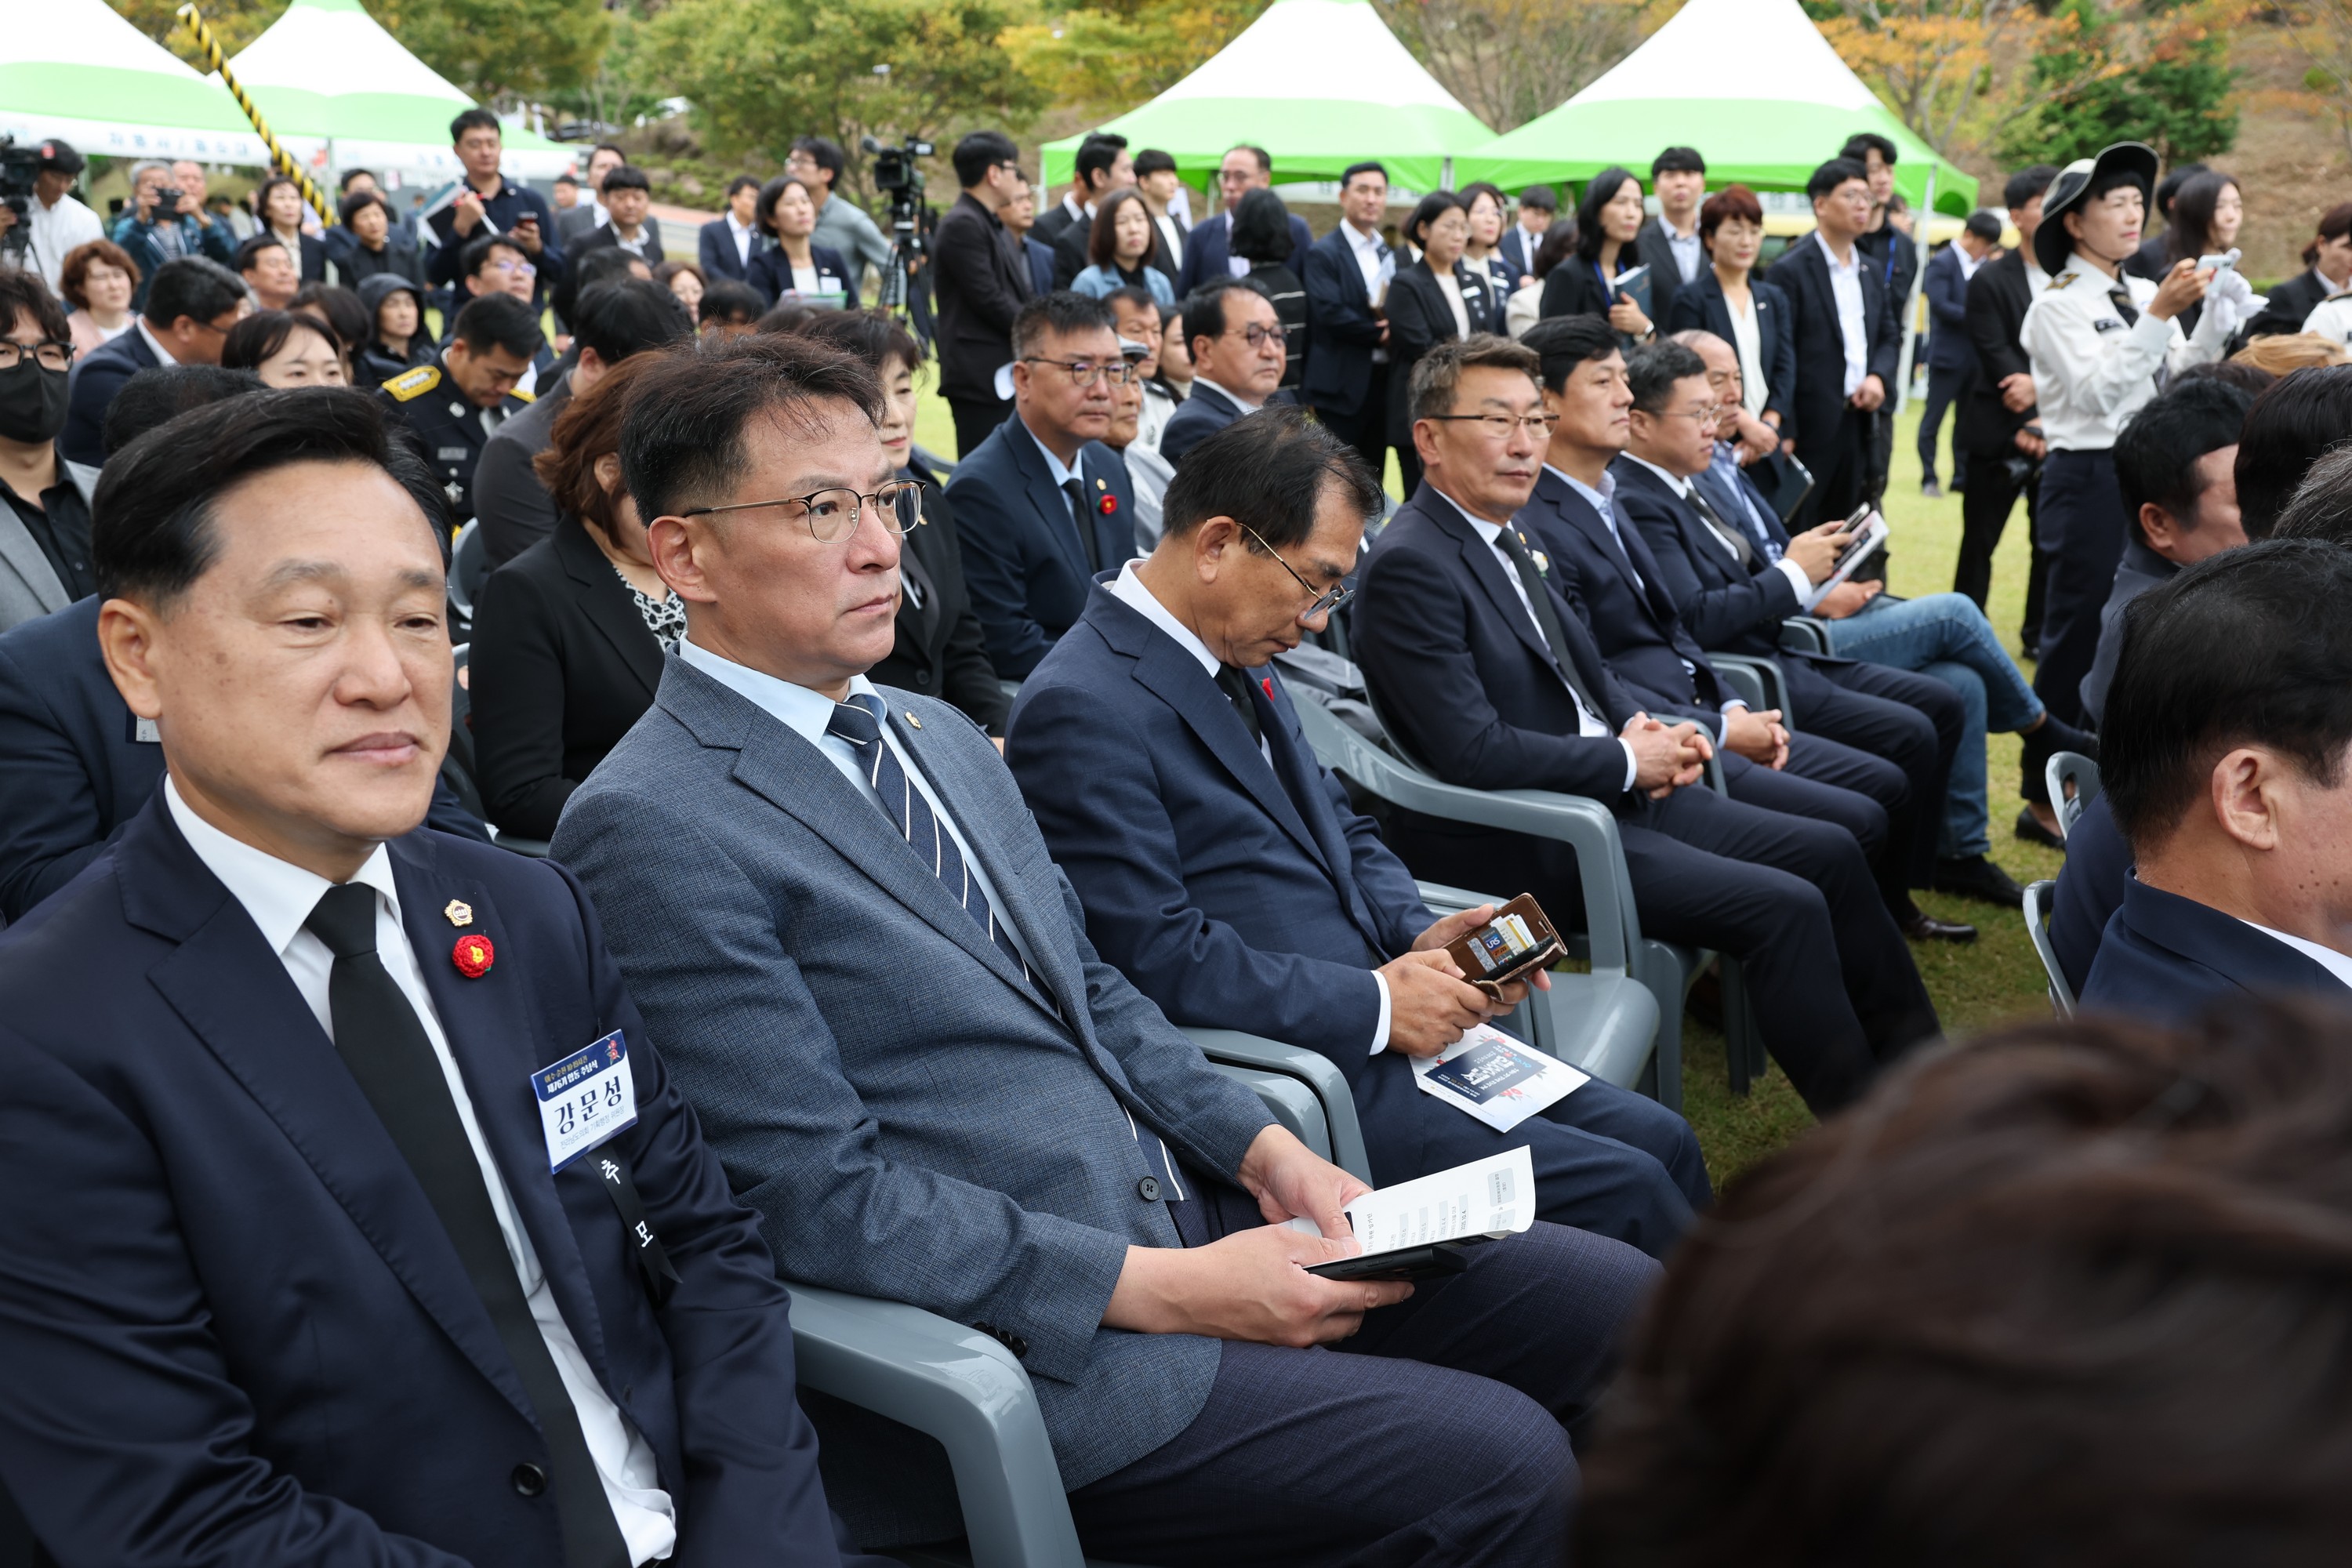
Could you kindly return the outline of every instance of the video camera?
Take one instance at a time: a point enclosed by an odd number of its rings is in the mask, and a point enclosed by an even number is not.
[[[0,249],[21,253],[30,245],[29,214],[36,189],[36,181],[45,161],[46,150],[42,145],[19,146],[12,136],[0,135],[0,200],[14,215],[16,221],[0,239]]]
[[[894,237],[892,259],[885,278],[881,305],[892,309],[907,301],[908,280],[926,247],[922,234],[929,215],[923,200],[926,180],[917,160],[935,154],[934,144],[909,136],[898,145],[887,145],[870,134],[861,137],[861,151],[872,159],[872,176],[876,189],[888,196]]]

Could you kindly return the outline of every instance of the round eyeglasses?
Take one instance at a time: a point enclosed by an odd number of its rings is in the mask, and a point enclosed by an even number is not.
[[[861,493],[846,488],[823,489],[800,497],[721,506],[688,508],[677,514],[681,517],[716,514],[767,507],[793,508],[818,543],[840,542],[852,535],[858,525],[861,508],[870,508],[885,531],[896,536],[903,536],[922,521],[921,500],[926,485],[920,480],[890,480],[872,493]]]

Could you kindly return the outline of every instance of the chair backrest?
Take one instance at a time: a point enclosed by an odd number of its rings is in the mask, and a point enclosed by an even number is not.
[[[2059,821],[2062,838],[2066,837],[2088,804],[2101,793],[2099,763],[2072,751],[2055,752],[2045,763],[2045,778],[2050,804]]]
[[[2048,915],[2057,882],[2050,879],[2033,881],[2022,892],[2022,911],[2031,942],[2046,974],[2050,1000],[2055,1016],[2062,1021],[2074,1017],[2076,1003],[2051,942],[2047,931]]]
[[[481,537],[479,519],[469,519],[459,530],[453,542],[447,596],[461,619],[470,625],[478,591],[489,570],[487,547]]]

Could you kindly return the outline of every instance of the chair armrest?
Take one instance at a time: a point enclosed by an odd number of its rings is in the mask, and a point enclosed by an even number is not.
[[[1492,895],[1427,881],[1416,881],[1416,888],[1425,906],[1441,916],[1456,913],[1490,902],[1499,904],[1505,900]]]
[[[1329,1133],[1332,1161],[1364,1181],[1370,1181],[1368,1158],[1349,1084],[1338,1066],[1318,1052],[1234,1030],[1188,1026],[1182,1030],[1213,1064],[1282,1076],[1309,1085],[1320,1101]]]
[[[1011,1352],[987,1335],[910,1306],[791,1282],[791,1314],[798,1376],[803,1384],[925,1433],[940,1443],[949,1455],[975,1568],[1083,1568],[1084,1561],[1057,1467],[1031,1381]]]
[[[2024,889],[2021,901],[2022,912],[2032,944],[2043,967],[2053,1012],[2061,1021],[2072,1018],[2077,1005],[2048,933],[2047,921],[2057,884],[2054,880],[2043,879],[2032,882]]]
[[[1782,647],[1796,652],[1826,655],[1832,653],[1827,622],[1822,618],[1807,616],[1784,617],[1781,623],[1780,643]]]
[[[493,828],[493,842],[499,847],[528,858],[547,858],[550,852],[550,841],[501,833]]]
[[[1707,660],[1728,690],[1750,708],[1760,710],[1782,707],[1776,698],[1780,683],[1780,672],[1766,661],[1736,655],[1708,653]]]

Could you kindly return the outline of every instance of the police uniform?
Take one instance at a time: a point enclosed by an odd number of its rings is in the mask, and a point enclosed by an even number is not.
[[[2063,212],[2075,208],[2099,166],[2125,148],[2110,148],[2096,160],[2081,160],[2059,176],[2073,184],[2054,215],[2048,201],[2036,241],[2053,237],[2042,259],[2054,273],[2027,309],[2020,334],[2034,379],[2040,425],[2049,447],[2042,476],[2038,511],[2041,542],[2051,561],[2034,689],[2048,708],[2064,722],[2084,722],[2078,686],[2095,658],[2100,609],[2108,595],[2129,523],[2111,456],[2117,433],[2159,390],[2159,377],[2221,357],[2231,326],[2229,312],[2203,311],[2195,336],[2184,334],[2177,320],[2160,320],[2147,312],[2159,285],[2127,273],[2113,278],[2077,251],[2054,255],[2057,245],[2072,246],[2063,227]],[[2152,177],[2154,153],[2145,155]]]
[[[489,436],[512,414],[530,405],[530,395],[520,392],[508,395],[497,408],[480,408],[463,394],[436,356],[434,363],[411,369],[384,382],[379,390],[406,427],[414,444],[441,480],[451,502],[453,516],[461,523],[474,516],[471,487],[478,457]]]
[[[2300,330],[2305,333],[2316,333],[2336,342],[2352,342],[2352,290],[2333,295],[2315,307],[2303,323]]]

